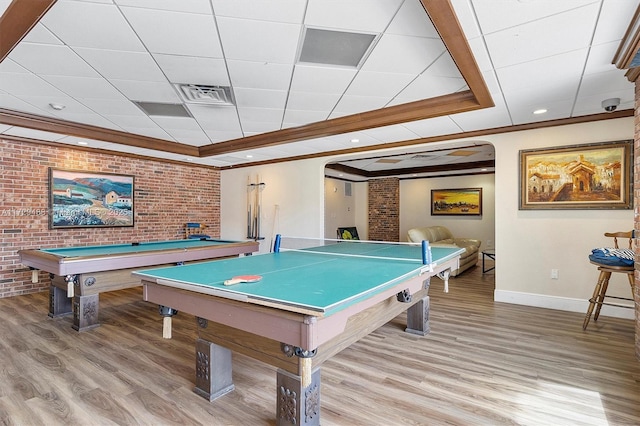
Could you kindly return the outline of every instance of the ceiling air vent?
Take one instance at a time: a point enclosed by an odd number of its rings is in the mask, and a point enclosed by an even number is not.
[[[180,117],[192,117],[188,111],[182,104],[160,103],[152,102],[134,101],[134,103],[148,115],[151,116]]]
[[[299,62],[342,66],[359,68],[371,49],[377,36],[377,34],[357,33],[311,28],[306,28],[302,45],[299,55]]]
[[[193,103],[213,105],[234,105],[233,95],[230,87],[226,86],[213,86],[193,84],[177,84],[176,86],[186,103]]]

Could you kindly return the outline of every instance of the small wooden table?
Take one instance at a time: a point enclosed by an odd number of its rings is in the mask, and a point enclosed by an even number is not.
[[[483,274],[490,271],[495,269],[495,249],[487,249],[483,251],[482,252],[482,272]],[[494,261],[494,266],[487,268],[485,266],[485,261],[487,257],[492,260]]]

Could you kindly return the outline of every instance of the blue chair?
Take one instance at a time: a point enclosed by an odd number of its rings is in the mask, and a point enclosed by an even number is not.
[[[199,223],[195,223],[187,223],[185,227],[185,235],[187,239],[209,239],[212,238],[208,235],[203,233],[206,225]]]

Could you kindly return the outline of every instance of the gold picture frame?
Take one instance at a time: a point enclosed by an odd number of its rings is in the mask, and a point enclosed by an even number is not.
[[[519,210],[554,209],[632,209],[633,205],[632,191],[633,185],[633,141],[631,140],[542,149],[520,150],[520,187]]]
[[[459,189],[445,189],[431,190],[431,216],[442,215],[463,215],[467,216],[474,215],[482,215],[482,188],[463,188]]]

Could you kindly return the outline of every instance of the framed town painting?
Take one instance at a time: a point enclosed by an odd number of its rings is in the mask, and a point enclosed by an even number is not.
[[[107,227],[126,227],[134,225],[134,176],[81,171],[65,170],[49,168],[49,179],[50,228]]]
[[[621,141],[604,143],[579,145],[538,150],[520,150],[520,209],[631,209],[633,204],[632,192],[633,178],[633,148],[632,141]]]
[[[462,189],[445,189],[431,190],[431,215],[482,215],[482,188],[464,188]]]

